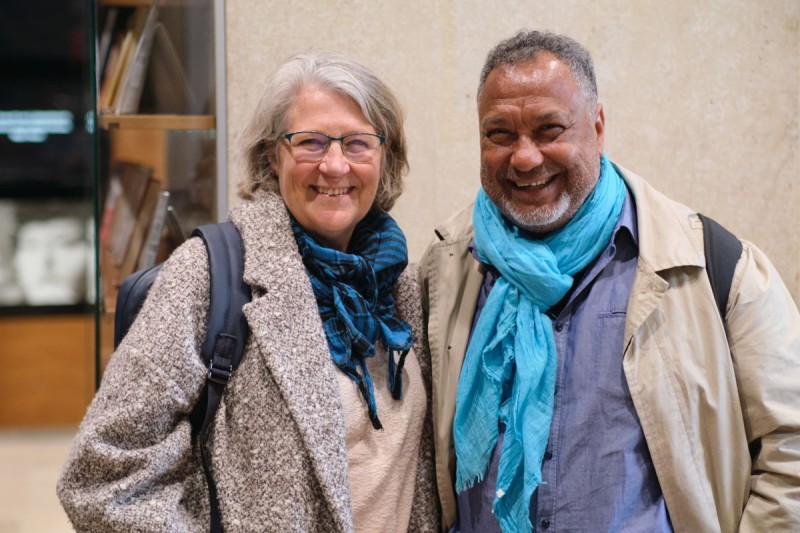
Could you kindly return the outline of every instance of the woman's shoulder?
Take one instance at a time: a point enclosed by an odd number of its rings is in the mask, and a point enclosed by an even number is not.
[[[419,282],[419,265],[416,263],[410,263],[398,278],[395,284],[394,289],[395,297],[398,307],[402,306],[412,309],[419,307],[421,312],[421,304]]]
[[[207,251],[200,237],[193,237],[176,248],[163,264],[160,272],[150,288],[140,311],[126,336],[127,344],[142,347],[159,340],[153,332],[157,330],[166,342],[181,331],[191,337],[197,337],[208,308],[208,293],[209,273]]]
[[[422,309],[421,296],[419,284],[419,265],[415,263],[411,263],[405,269],[396,282],[394,288],[395,303],[398,314],[402,319],[409,323],[416,334],[421,333],[422,321]]]
[[[176,248],[164,262],[161,271],[150,292],[156,292],[161,293],[165,291],[170,292],[175,291],[179,293],[194,292],[208,287],[208,257],[206,248],[200,237],[192,237]]]

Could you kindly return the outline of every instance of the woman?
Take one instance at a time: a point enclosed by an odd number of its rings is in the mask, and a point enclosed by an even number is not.
[[[407,164],[401,110],[387,87],[363,66],[326,52],[291,57],[272,77],[244,137],[247,176],[239,190],[245,201],[229,215],[243,236],[246,280],[254,297],[243,309],[251,334],[241,363],[225,391],[210,438],[211,462],[224,531],[395,531],[439,529],[439,513],[434,486],[430,410],[430,365],[427,351],[413,342],[423,338],[416,277],[406,266],[405,238],[387,212],[400,193]],[[188,416],[202,388],[207,372],[199,358],[208,307],[208,266],[204,245],[194,238],[172,253],[137,319],[111,361],[77,437],[58,488],[60,499],[79,531],[203,531],[209,528],[209,505],[198,450],[191,440]]]

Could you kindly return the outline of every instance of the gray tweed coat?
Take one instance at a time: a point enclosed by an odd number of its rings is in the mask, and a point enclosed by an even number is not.
[[[215,419],[210,448],[225,532],[304,531],[347,532],[353,530],[343,412],[333,366],[312,289],[292,235],[287,212],[278,193],[262,191],[231,213],[231,219],[241,231],[245,248],[245,281],[253,287],[253,299],[243,310],[252,332],[240,366],[228,386]],[[102,383],[82,423],[58,485],[58,495],[76,530],[90,532],[176,532],[209,530],[207,493],[197,447],[191,445],[189,415],[203,386],[206,373],[199,356],[208,308],[208,259],[203,244],[195,237],[175,251],[164,267],[133,327],[110,361]],[[415,347],[428,392],[428,412],[421,445],[410,531],[436,531],[441,523],[435,488],[430,400],[430,352],[419,342]],[[424,339],[415,267],[409,267],[395,286],[398,313],[413,326],[416,339]]]

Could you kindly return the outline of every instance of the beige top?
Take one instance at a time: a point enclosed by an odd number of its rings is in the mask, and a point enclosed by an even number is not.
[[[374,386],[378,415],[384,430],[376,432],[369,419],[366,404],[355,383],[342,372],[337,372],[339,386],[345,418],[350,490],[355,530],[359,532],[379,533],[406,532],[409,525],[420,444],[427,400],[419,365],[413,350],[406,357],[402,378],[403,392],[401,401],[393,399],[388,386],[388,353],[380,346],[375,356],[366,361]]]

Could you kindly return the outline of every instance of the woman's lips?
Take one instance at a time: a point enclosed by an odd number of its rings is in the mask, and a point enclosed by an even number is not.
[[[333,187],[311,186],[317,193],[332,197],[344,195],[350,192],[354,187],[339,187],[333,188]]]

